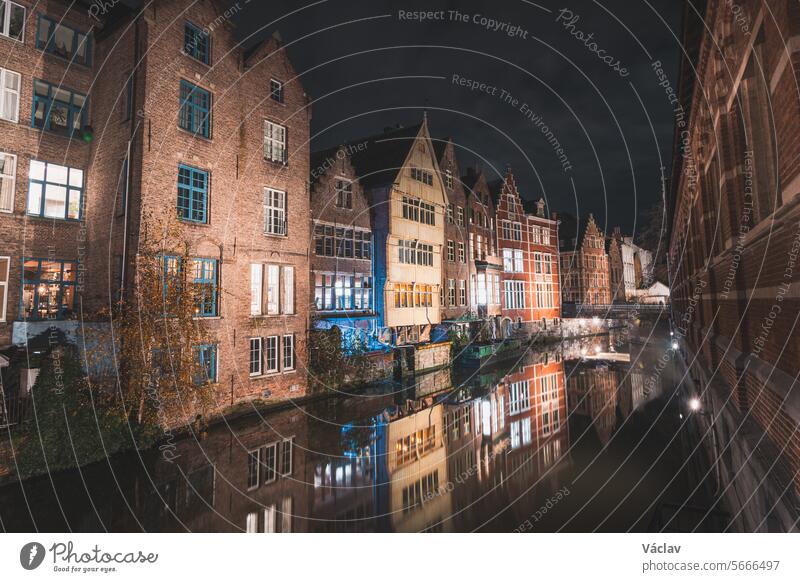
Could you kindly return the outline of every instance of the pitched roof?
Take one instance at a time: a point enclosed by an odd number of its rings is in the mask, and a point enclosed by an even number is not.
[[[420,131],[422,123],[407,127],[398,127],[384,130],[382,133],[364,138],[350,141],[345,146],[350,145],[365,144],[352,152],[350,160],[355,169],[357,177],[363,186],[368,189],[393,183],[400,169],[404,163],[415,140]]]

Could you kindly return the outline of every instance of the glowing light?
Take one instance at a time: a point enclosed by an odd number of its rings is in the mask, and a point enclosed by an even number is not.
[[[585,347],[582,347],[580,351],[581,355],[586,355],[587,351]]]
[[[601,347],[599,346],[595,346],[594,351],[595,349],[595,353],[599,354],[601,351]]]
[[[670,336],[674,336],[674,331],[670,331]]]
[[[695,412],[698,411],[701,407],[701,403],[699,399],[700,398],[695,397],[690,399],[689,404],[690,409]]]
[[[677,341],[673,341],[671,345],[671,346],[673,350],[677,350],[679,347],[679,345]]]

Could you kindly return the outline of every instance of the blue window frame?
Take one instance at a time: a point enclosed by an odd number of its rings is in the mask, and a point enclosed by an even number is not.
[[[211,96],[209,92],[185,80],[181,80],[180,85],[180,102],[179,127],[183,129],[206,138],[210,137]]]
[[[198,27],[190,22],[186,22],[184,29],[184,49],[186,54],[197,60],[206,64],[210,64],[210,39],[208,34]]]
[[[29,185],[26,211],[27,215],[66,220],[80,220],[82,213],[82,204],[84,189],[84,171],[38,160],[31,160],[29,170]]]
[[[195,312],[198,317],[215,317],[217,313],[218,283],[218,260],[214,259],[204,259],[198,258],[193,260],[194,273],[193,274],[193,280],[196,294],[195,301]]]
[[[161,258],[163,294],[164,311],[169,313],[168,303],[172,301],[170,289],[173,288],[176,290],[178,300],[180,296],[180,275],[182,271],[181,257],[172,255],[162,255]]]
[[[208,189],[209,177],[208,172],[181,164],[178,173],[178,189],[177,208],[178,218],[193,222],[208,223],[207,207],[208,203]]]
[[[76,131],[80,135],[81,129],[88,124],[88,100],[86,96],[61,86],[55,86],[35,78],[34,85],[32,120],[32,127],[72,137]]]
[[[36,48],[78,64],[90,66],[91,62],[91,36],[55,20],[40,14],[38,18],[38,27],[36,39]]]
[[[200,385],[216,382],[217,364],[217,346],[212,344],[202,344],[194,347],[194,361],[195,367],[193,375],[193,384]]]
[[[28,320],[57,319],[63,319],[69,317],[73,314],[74,308],[77,272],[77,262],[63,261],[23,257],[22,288],[20,313]]]

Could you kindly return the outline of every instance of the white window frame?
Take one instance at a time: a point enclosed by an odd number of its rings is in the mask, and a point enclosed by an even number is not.
[[[6,4],[5,16],[5,20],[0,23],[0,35],[11,40],[24,43],[25,39],[25,32],[27,20],[27,7],[24,6],[16,2],[9,0],[0,0],[0,4]],[[23,25],[21,37],[20,39],[13,38],[9,34],[11,15],[11,6],[13,5],[23,9]]]
[[[270,443],[261,448],[260,458],[261,462],[261,469],[265,473],[261,475],[262,479],[261,484],[263,485],[275,482],[277,480],[279,473],[279,458],[278,441]],[[270,479],[266,474],[267,467],[265,462],[267,458],[266,450],[272,448],[274,451],[274,470]]]
[[[17,72],[2,68],[0,68],[0,119],[14,123],[19,123],[20,100],[21,90],[21,74]],[[16,101],[16,108],[11,118],[3,115],[3,109],[5,105],[7,94],[15,95]],[[16,78],[17,90],[10,88],[8,81],[9,77]]]
[[[249,512],[246,517],[246,533],[258,533],[258,512]]]
[[[276,519],[277,509],[275,504],[266,505],[263,511],[264,519],[264,529],[263,533],[276,533],[276,529],[277,523]]]
[[[286,127],[274,122],[264,119],[264,133],[263,137],[264,141],[264,158],[268,161],[284,164],[287,164],[287,152]]]
[[[264,361],[264,347],[263,338],[259,337],[250,338],[248,368],[250,377],[257,377],[263,375]],[[252,369],[253,355],[254,342],[257,342],[258,346],[258,371],[253,373]]]
[[[5,280],[0,280],[0,288],[3,289],[3,300],[0,304],[0,322],[5,322],[7,313],[8,293],[9,288],[8,284],[10,276],[11,260],[11,256],[0,256],[0,262],[4,261],[7,263],[6,268],[6,275]]]
[[[288,229],[287,210],[287,192],[269,187],[264,187],[264,193],[263,207],[264,213],[264,221],[263,226],[265,234],[275,236],[287,236]],[[279,226],[275,226],[276,218]]]
[[[281,356],[279,336],[275,335],[276,336],[268,336],[264,339],[267,341],[263,344],[264,356],[264,372],[267,374],[274,374],[280,371]],[[270,345],[274,340],[275,358],[275,368],[269,368],[269,357]]]
[[[295,334],[284,334],[281,349],[281,362],[284,372],[296,370]],[[287,346],[291,346],[290,357],[291,355],[291,362],[289,366],[286,365],[286,352]]]
[[[11,160],[12,170],[12,174],[0,174],[0,204],[2,204],[3,199],[2,195],[6,181],[10,181],[10,192],[7,207],[0,206],[0,212],[9,213],[13,213],[16,187],[17,156],[16,155],[3,152],[0,152],[0,156]]]
[[[292,474],[294,469],[293,464],[293,445],[294,437],[290,437],[283,440],[281,445],[279,466],[277,472],[282,476],[288,476]],[[284,451],[288,448],[289,452],[289,470],[286,472],[283,471],[283,465]]]

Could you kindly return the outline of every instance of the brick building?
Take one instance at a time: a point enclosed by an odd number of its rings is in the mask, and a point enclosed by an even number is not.
[[[694,2],[685,8],[683,41],[688,50],[680,69],[672,183],[670,257],[673,319],[689,361],[699,358],[691,370],[706,398],[721,414],[717,427],[754,422],[765,431],[774,447],[766,455],[788,464],[788,472],[800,488],[800,412],[796,378],[800,357],[796,316],[800,308],[796,259],[800,238],[800,163],[800,100],[797,89],[800,66],[797,38],[800,33],[800,5],[790,0],[762,1],[740,1],[738,14],[720,2]],[[758,498],[778,472],[765,467],[754,468],[753,479],[766,479],[765,486],[750,487],[741,479],[736,484],[736,490],[752,488]],[[738,456],[722,468],[733,474],[758,462]],[[738,451],[751,447],[746,436],[735,432],[732,437]],[[724,405],[730,395],[736,407]]]
[[[277,37],[243,50],[236,41],[227,6],[219,2],[163,1],[154,2],[135,14],[120,4],[90,34],[87,11],[52,2],[29,9],[23,43],[2,35],[0,43],[11,43],[10,78],[19,85],[19,120],[0,135],[0,150],[12,155],[17,176],[11,214],[1,214],[0,236],[14,235],[2,248],[9,249],[10,279],[5,285],[11,307],[0,332],[7,343],[11,326],[20,345],[54,319],[61,328],[75,328],[77,304],[87,312],[113,304],[119,296],[135,297],[136,253],[143,233],[175,218],[192,256],[189,266],[163,258],[165,269],[177,268],[205,292],[197,311],[215,339],[208,345],[192,346],[196,360],[215,389],[219,406],[254,397],[279,398],[303,394],[309,286],[309,102]],[[35,47],[44,25],[48,26],[53,40]]]
[[[485,328],[491,338],[497,337],[501,312],[501,280],[503,263],[498,251],[494,202],[484,173],[481,169],[468,168],[466,175],[461,178],[467,194],[470,239],[475,241],[471,254],[474,258],[475,272],[471,281],[473,292],[470,301],[474,305],[480,328]]]
[[[611,284],[608,255],[606,251],[604,232],[598,227],[592,214],[585,219],[578,220],[567,214],[561,216],[561,223],[559,233],[559,247],[561,266],[562,300],[566,302],[593,305],[607,305],[611,303]]]
[[[370,205],[349,158],[349,151],[346,145],[311,154],[311,206],[313,241],[311,261],[311,301],[318,319],[314,324],[321,328],[338,327],[343,334],[343,347],[347,348],[355,342],[361,345],[368,345],[377,332],[374,308],[373,240]]]
[[[85,285],[86,221],[88,171],[93,152],[88,127],[93,118],[87,99],[94,75],[101,65],[93,55],[95,41],[89,17],[84,10],[67,10],[66,4],[58,2],[39,3],[3,0],[0,4],[0,52],[4,55],[0,64],[0,266],[0,348],[9,346],[14,340],[23,345],[28,336],[48,331],[53,323],[74,319],[78,308],[77,296]]]
[[[548,217],[545,210],[546,206],[544,199],[539,199],[526,217],[526,229],[528,234],[527,271],[529,275],[532,298],[531,303],[531,321],[535,322],[537,331],[554,330],[560,323],[561,311],[560,268],[558,242],[558,221],[555,215]]]
[[[452,139],[434,141],[434,146],[442,175],[442,179],[447,197],[447,203],[444,228],[445,232],[445,243],[442,260],[442,284],[440,296],[442,308],[442,322],[449,328],[459,328],[466,332],[470,321],[474,319],[475,301],[474,302],[475,289],[472,283],[475,276],[475,256],[470,241],[475,239],[471,227],[471,208],[468,204],[464,186],[460,178],[460,172]]]

